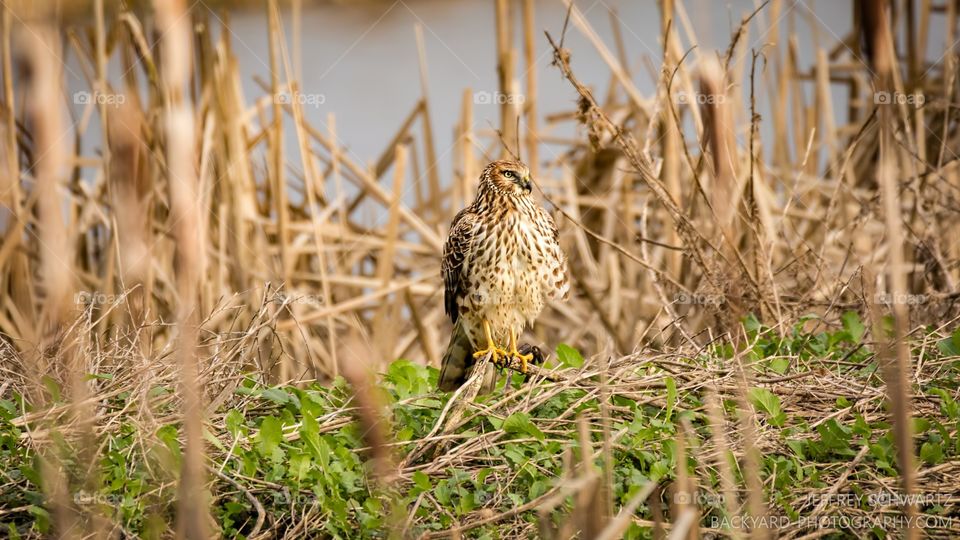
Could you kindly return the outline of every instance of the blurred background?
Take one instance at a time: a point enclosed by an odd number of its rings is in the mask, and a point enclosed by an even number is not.
[[[10,3],[5,10],[8,82],[7,166],[27,168],[21,183],[7,182],[7,287],[14,300],[0,326],[29,345],[57,338],[57,326],[83,310],[111,340],[133,329],[148,356],[170,336],[157,321],[191,312],[216,336],[228,320],[248,326],[265,314],[279,318],[277,337],[259,336],[255,362],[282,379],[336,375],[339,337],[357,331],[379,351],[381,364],[399,356],[435,365],[449,329],[440,309],[439,254],[452,215],[469,202],[483,164],[509,152],[531,161],[546,205],[558,218],[577,284],[574,303],[553,307],[527,338],[546,345],[575,328],[565,340],[628,352],[645,343],[670,343],[679,315],[687,338],[711,327],[730,301],[732,257],[738,251],[744,284],[734,313],[774,316],[856,301],[832,299],[857,272],[847,261],[856,238],[883,239],[883,229],[857,218],[875,185],[877,91],[869,46],[867,2],[618,2],[401,0],[394,2],[203,2],[170,4],[182,14],[165,31],[160,10],[144,2]],[[906,3],[892,10],[904,71],[893,94],[902,117],[920,112],[926,88],[942,93],[950,68],[951,5]],[[937,114],[940,101],[906,124],[917,158],[937,154],[937,167],[949,165],[954,147],[952,114]],[[583,92],[588,92],[612,122],[633,135],[651,169],[643,173],[608,128],[598,127]],[[939,277],[955,271],[930,244],[922,227],[916,230],[916,264],[940,266]],[[193,141],[193,149],[168,147],[171,104],[192,115],[176,140]],[[177,61],[164,64],[165,40],[188,16],[193,40],[168,48]],[[63,201],[46,212],[18,193],[36,193],[33,182]],[[547,34],[564,49],[577,85],[567,82]],[[946,295],[951,279],[940,277],[935,284],[915,274],[915,294],[930,287]],[[180,189],[166,179],[186,159],[195,162]],[[33,122],[48,125],[57,137],[32,139],[24,129]],[[743,221],[717,243],[731,211]],[[44,62],[53,63],[47,80],[35,78]],[[35,96],[45,85],[50,95],[42,105]],[[178,77],[172,88],[163,69]],[[10,220],[31,213],[37,221]],[[649,173],[663,185],[649,186]]]

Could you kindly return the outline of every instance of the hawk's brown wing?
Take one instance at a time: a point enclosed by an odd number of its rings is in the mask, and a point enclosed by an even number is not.
[[[539,208],[539,217],[538,221],[544,229],[544,246],[548,254],[547,263],[544,274],[545,278],[544,282],[548,296],[555,299],[567,299],[570,286],[567,274],[567,260],[559,242],[559,232],[554,220],[544,208]]]
[[[459,314],[457,299],[464,295],[463,270],[468,258],[477,222],[478,216],[470,207],[462,209],[455,217],[444,247],[442,262],[442,273],[445,287],[444,304],[446,313],[454,323],[458,322]]]

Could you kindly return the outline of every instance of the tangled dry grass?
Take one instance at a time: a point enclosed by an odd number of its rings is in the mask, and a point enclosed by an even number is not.
[[[545,42],[565,85],[548,89],[577,97],[577,110],[544,116],[537,109],[538,82],[532,64],[540,45],[533,2],[496,1],[499,92],[526,98],[503,101],[498,133],[475,129],[472,90],[465,88],[452,174],[438,169],[422,29],[416,28],[424,93],[371,167],[345,149],[332,116],[321,128],[307,121],[278,4],[267,2],[271,76],[251,102],[243,93],[226,12],[171,1],[143,10],[98,0],[89,19],[13,3],[3,8],[3,243],[0,247],[2,399],[25,396],[13,424],[43,463],[45,505],[60,530],[118,531],[108,513],[85,513],[69,497],[96,475],[67,475],[64,460],[97,470],[105,437],[131,421],[146,442],[163,426],[182,421],[183,473],[157,490],[181,502],[176,532],[185,537],[208,536],[214,526],[195,497],[231,486],[262,512],[255,480],[223,473],[232,452],[203,445],[204,428],[222,435],[229,410],[257,411],[249,395],[237,392],[250,377],[265,387],[332,383],[343,374],[359,389],[370,383],[357,361],[379,372],[397,358],[436,365],[449,336],[440,299],[439,256],[447,223],[469,199],[482,163],[520,147],[533,168],[539,192],[556,212],[576,289],[570,303],[550,305],[526,339],[532,343],[569,344],[587,353],[588,367],[560,372],[477,406],[471,398],[448,402],[415,444],[384,434],[370,448],[404,447],[405,457],[379,481],[384,492],[412,483],[415,471],[434,479],[455,464],[475,473],[509,432],[487,424],[484,436],[462,437],[456,431],[489,415],[502,420],[574,390],[597,409],[531,420],[543,435],[578,446],[550,489],[516,506],[525,510],[571,506],[570,519],[539,525],[521,512],[466,515],[465,525],[510,524],[504,535],[619,536],[632,522],[695,531],[699,512],[690,497],[661,513],[645,500],[660,486],[653,481],[615,505],[612,463],[595,470],[588,447],[601,443],[598,460],[619,447],[637,410],[686,408],[692,413],[668,437],[698,464],[694,475],[719,478],[730,514],[774,515],[788,506],[809,518],[837,507],[772,498],[764,455],[789,455],[788,440],[819,439],[828,420],[891,424],[896,457],[870,481],[860,478],[870,444],[857,449],[850,462],[825,466],[819,480],[840,494],[854,473],[860,486],[908,493],[957,493],[955,458],[920,468],[910,424],[921,417],[950,425],[947,399],[923,390],[938,387],[956,399],[956,358],[927,355],[956,328],[959,266],[956,58],[951,46],[936,60],[926,59],[931,24],[943,24],[947,43],[955,41],[956,4],[854,2],[857,25],[833,44],[820,43],[809,71],[798,66],[797,40],[778,23],[792,8],[779,1],[763,2],[735,29],[726,52],[698,49],[683,2],[661,2],[663,56],[654,95],[642,95],[616,23],[606,40],[571,3],[564,29],[548,29]],[[755,377],[744,366],[757,342],[741,325],[752,313],[772,337],[838,330],[844,313],[857,312],[868,326],[857,360],[776,353],[789,370]],[[578,81],[575,52],[563,47],[566,32],[582,33],[610,68],[611,84],[603,93]],[[63,125],[62,57],[76,57],[93,97],[71,131]],[[308,512],[282,526],[259,512],[254,534],[295,536],[318,526],[328,515]],[[359,408],[347,403],[326,413],[321,434],[373,417],[381,406],[373,399]],[[774,427],[760,420],[750,389],[764,388],[776,396],[789,423]],[[417,510],[444,506],[419,494],[414,507],[384,528],[406,534],[427,524]],[[685,467],[675,467],[670,488],[693,495],[700,485]],[[846,124],[840,126],[832,88],[848,89]],[[505,494],[511,484],[510,462],[490,465]],[[579,125],[576,141],[552,135],[569,121]],[[122,81],[106,77],[110,58],[121,60]],[[78,454],[62,455],[51,441],[63,436]],[[95,123],[102,134],[95,150],[83,148]],[[769,117],[761,116],[757,96],[765,92],[772,102]],[[493,495],[484,511],[502,507],[503,496]],[[517,25],[525,38],[518,48],[509,29]],[[640,504],[653,514],[649,520],[633,516]],[[547,141],[566,150],[545,156]],[[915,518],[919,504],[896,510]],[[716,457],[731,451],[736,468]],[[426,449],[446,449],[425,463]]]

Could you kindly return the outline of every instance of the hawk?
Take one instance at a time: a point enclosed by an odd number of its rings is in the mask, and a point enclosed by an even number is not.
[[[533,198],[529,168],[521,162],[501,160],[490,163],[481,174],[476,200],[455,216],[444,246],[442,262],[445,311],[454,324],[453,334],[442,360],[438,387],[448,392],[463,384],[476,360],[488,354],[496,365],[504,365],[512,357],[520,359],[524,372],[532,354],[521,354],[517,347],[517,337],[540,313],[547,299],[566,298],[569,293],[565,256],[558,243],[558,231],[552,218]],[[483,385],[489,390],[494,378]]]

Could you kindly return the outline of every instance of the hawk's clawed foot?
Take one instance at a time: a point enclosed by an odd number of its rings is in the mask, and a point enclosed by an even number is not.
[[[473,356],[476,360],[490,354],[491,356],[491,360],[495,365],[503,367],[508,361],[508,352],[497,346],[493,340],[488,320],[484,320],[483,323],[484,330],[487,341],[487,348],[474,352]]]
[[[525,374],[527,371],[527,363],[533,360],[534,356],[532,353],[528,354],[523,354],[519,352],[517,345],[517,339],[516,332],[511,329],[510,336],[510,356],[519,359],[521,363],[521,372]]]

